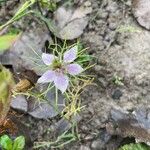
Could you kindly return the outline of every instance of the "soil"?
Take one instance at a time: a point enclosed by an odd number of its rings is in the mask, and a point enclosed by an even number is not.
[[[94,85],[87,87],[81,97],[82,101],[82,104],[86,106],[80,114],[81,119],[78,125],[80,137],[80,140],[72,143],[61,149],[65,150],[115,150],[124,142],[129,141],[119,136],[112,136],[106,132],[106,125],[110,118],[110,112],[113,108],[117,108],[132,112],[135,108],[146,105],[150,106],[149,96],[150,98],[150,85],[149,81],[150,67],[150,56],[149,52],[150,46],[150,33],[139,26],[132,14],[131,4],[131,0],[89,0],[88,2],[92,4],[93,11],[90,16],[90,20],[88,25],[80,39],[84,44],[85,46],[89,47],[88,53],[94,56],[96,64],[89,73],[95,76]],[[32,141],[49,141],[53,134],[55,127],[59,118],[47,120],[38,120],[28,115],[24,114],[21,120],[24,124],[28,126],[31,132]],[[141,31],[143,33],[133,32],[118,32],[118,30],[122,25],[135,27],[136,29]],[[116,80],[116,76],[121,78],[121,84],[116,84],[114,80]],[[134,142],[134,138],[129,140]]]

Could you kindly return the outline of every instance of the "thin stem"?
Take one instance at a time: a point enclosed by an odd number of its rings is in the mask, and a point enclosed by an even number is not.
[[[46,97],[47,92],[51,90],[54,86],[55,85],[51,86],[51,84],[50,82],[46,90],[42,93],[39,95],[41,96],[45,95]]]
[[[55,101],[56,99],[55,103],[56,101],[55,105],[57,112],[58,110],[58,90],[55,86]]]

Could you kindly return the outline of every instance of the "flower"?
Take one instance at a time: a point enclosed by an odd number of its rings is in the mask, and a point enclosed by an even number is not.
[[[83,69],[79,64],[75,63],[73,63],[74,61],[77,57],[77,46],[73,47],[69,50],[65,52],[63,56],[63,60],[62,61],[57,57],[51,54],[42,53],[42,59],[45,64],[45,65],[49,66],[49,69],[39,78],[37,82],[39,83],[43,83],[54,82],[55,87],[57,88],[63,93],[65,92],[69,84],[69,81],[68,74],[73,75],[77,75],[83,71]]]

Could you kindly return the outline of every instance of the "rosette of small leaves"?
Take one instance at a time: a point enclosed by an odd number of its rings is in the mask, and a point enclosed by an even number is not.
[[[144,144],[139,143],[135,144],[132,143],[132,144],[125,145],[118,150],[150,150],[150,147]]]
[[[22,136],[17,137],[15,140],[12,140],[8,135],[4,135],[0,137],[0,145],[3,150],[23,150],[25,146],[25,138]]]

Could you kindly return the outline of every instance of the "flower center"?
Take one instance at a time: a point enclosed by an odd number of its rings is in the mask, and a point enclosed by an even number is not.
[[[60,61],[56,59],[54,60],[52,65],[54,70],[61,69],[62,67],[62,65]]]

